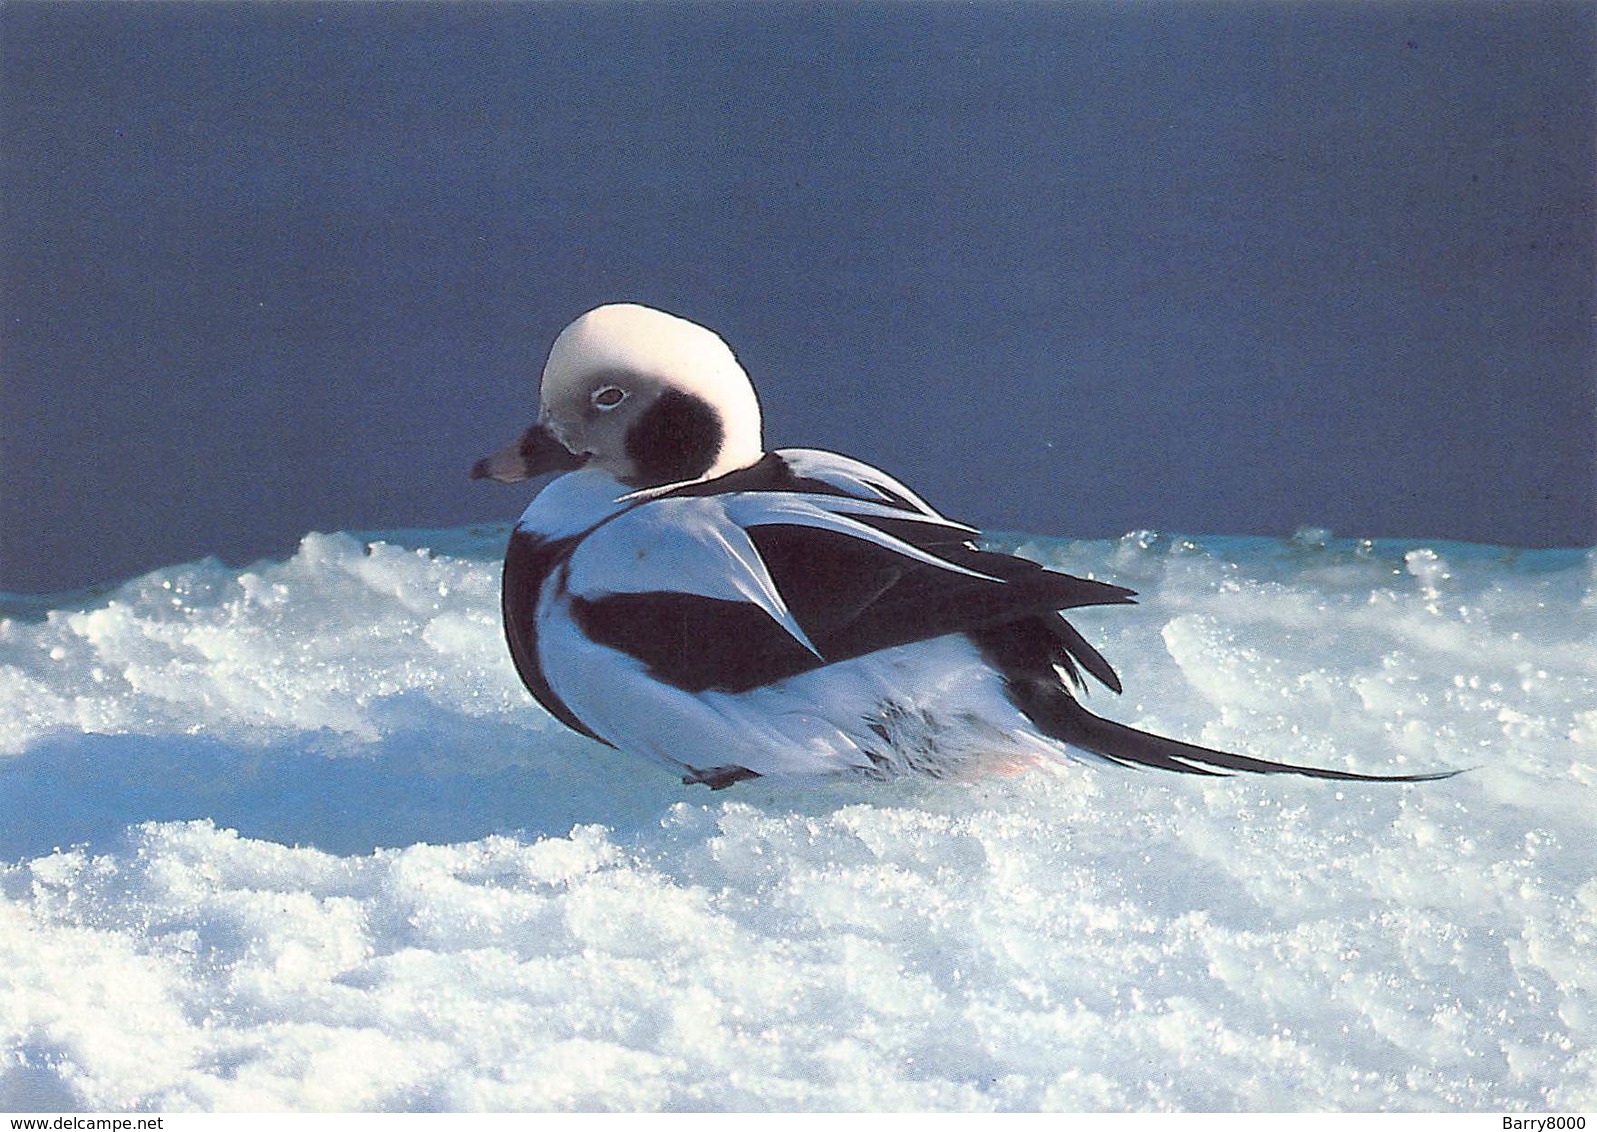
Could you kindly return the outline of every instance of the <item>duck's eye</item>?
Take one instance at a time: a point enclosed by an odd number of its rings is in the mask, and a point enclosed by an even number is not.
[[[611,385],[606,385],[593,391],[590,398],[592,405],[598,410],[607,410],[615,408],[626,398],[627,392],[619,387]]]

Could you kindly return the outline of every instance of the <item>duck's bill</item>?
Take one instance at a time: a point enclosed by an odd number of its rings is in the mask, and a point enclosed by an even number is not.
[[[542,425],[535,424],[527,429],[516,442],[497,452],[476,461],[469,476],[474,480],[488,479],[507,484],[519,483],[548,473],[575,470],[585,462],[586,457],[572,454]]]

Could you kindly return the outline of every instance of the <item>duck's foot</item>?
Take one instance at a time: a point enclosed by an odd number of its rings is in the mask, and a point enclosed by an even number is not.
[[[700,784],[708,786],[712,790],[724,789],[741,780],[761,777],[758,773],[739,766],[725,766],[694,771],[682,777],[682,782],[687,785]]]

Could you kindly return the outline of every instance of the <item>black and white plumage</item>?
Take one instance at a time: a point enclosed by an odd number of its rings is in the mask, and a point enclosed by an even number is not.
[[[1084,606],[1131,603],[1132,591],[975,546],[976,530],[944,518],[893,477],[850,458],[814,450],[763,451],[757,397],[731,350],[710,330],[651,308],[619,303],[585,313],[557,337],[542,375],[540,420],[509,448],[477,463],[472,476],[512,482],[559,470],[527,508],[509,540],[503,579],[504,626],[517,671],[540,704],[569,728],[717,788],[747,777],[917,773],[964,778],[1082,752],[1106,761],[1197,774],[1286,772],[1348,781],[1382,777],[1289,765],[1231,754],[1138,731],[1089,713],[1075,698],[1088,676],[1120,692],[1115,671],[1059,612]]]

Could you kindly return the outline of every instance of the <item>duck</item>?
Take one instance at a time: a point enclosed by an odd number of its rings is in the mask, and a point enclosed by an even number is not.
[[[679,316],[636,303],[611,303],[583,313],[555,337],[542,370],[537,417],[511,445],[474,463],[471,478],[513,484],[549,476],[511,529],[503,565],[501,600],[506,642],[519,678],[548,715],[582,736],[665,767],[684,782],[720,790],[744,780],[920,777],[968,781],[1042,765],[1086,761],[1194,775],[1287,774],[1343,781],[1418,782],[1450,773],[1378,775],[1265,760],[1156,735],[1092,713],[1081,702],[1091,680],[1117,694],[1122,684],[1113,667],[1064,615],[1079,608],[1134,605],[1134,591],[1103,580],[1073,576],[982,545],[980,530],[944,516],[892,475],[850,457],[815,449],[763,450],[761,408],[752,382],[732,350],[714,331]]]

